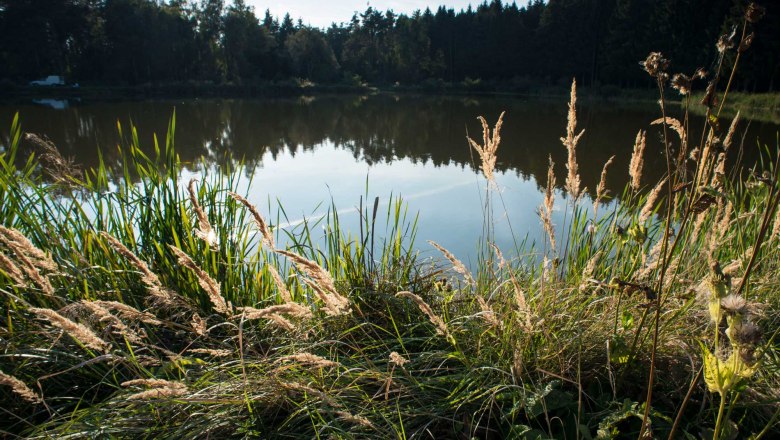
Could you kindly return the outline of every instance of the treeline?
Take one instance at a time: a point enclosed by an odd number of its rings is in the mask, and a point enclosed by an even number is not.
[[[429,85],[460,82],[471,87],[490,82],[522,90],[540,84],[553,85],[567,83],[575,76],[584,85],[632,87],[651,87],[650,80],[636,64],[651,51],[661,51],[673,61],[672,70],[690,74],[697,68],[714,69],[717,58],[715,43],[719,35],[739,25],[746,3],[742,0],[534,0],[521,7],[496,0],[457,12],[444,6],[407,15],[370,8],[324,30],[308,26],[288,15],[276,18],[267,11],[259,17],[241,0],[226,5],[224,0],[28,0],[0,0],[0,80],[22,83],[50,75],[64,75],[70,82],[126,85],[173,83],[256,84],[299,77],[322,83]],[[753,46],[743,56],[735,86],[748,91],[776,90],[780,76],[780,17],[775,4],[767,4],[767,16],[757,25]]]

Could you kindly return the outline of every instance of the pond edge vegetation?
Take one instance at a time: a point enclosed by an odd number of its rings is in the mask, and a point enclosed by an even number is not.
[[[142,152],[135,129],[117,126],[122,140],[122,173],[110,173],[107,165],[78,171],[44,137],[24,133],[14,119],[7,150],[0,154],[0,356],[2,435],[36,438],[61,437],[466,438],[759,438],[776,434],[780,412],[778,343],[780,240],[780,145],[765,149],[763,168],[746,170],[729,161],[729,150],[746,148],[738,143],[739,115],[728,121],[721,116],[741,51],[748,50],[750,25],[761,17],[761,8],[750,6],[739,30],[718,41],[720,60],[716,72],[669,76],[670,63],[659,53],[651,53],[642,64],[660,88],[660,118],[650,123],[662,129],[668,173],[657,183],[642,181],[646,131],[638,131],[629,172],[631,179],[619,202],[599,214],[608,195],[604,183],[611,160],[606,163],[592,203],[585,203],[577,161],[577,144],[585,133],[577,127],[576,82],[571,87],[568,121],[561,143],[567,152],[563,225],[552,222],[557,190],[552,160],[540,217],[548,238],[538,246],[523,242],[506,254],[493,243],[493,212],[502,200],[491,175],[500,150],[503,113],[493,128],[481,117],[482,140],[467,139],[479,158],[486,183],[482,253],[473,272],[440,244],[429,243],[444,255],[440,262],[421,261],[415,251],[415,217],[407,213],[400,197],[380,213],[378,201],[360,201],[360,230],[352,234],[341,230],[335,208],[320,222],[305,222],[294,230],[276,227],[287,219],[283,207],[256,207],[236,191],[240,168],[203,169],[202,178],[182,183],[175,149],[175,116],[162,146],[155,140],[153,156]],[[708,79],[703,103],[708,123],[701,134],[689,132],[687,115],[682,121],[667,117],[664,89],[674,87],[692,107],[691,92],[695,79]],[[37,154],[21,158],[23,139],[36,146]],[[730,72],[723,61],[728,51],[738,51]]]

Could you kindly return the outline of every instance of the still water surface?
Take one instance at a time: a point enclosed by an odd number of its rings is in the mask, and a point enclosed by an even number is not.
[[[345,227],[357,233],[359,197],[380,198],[380,214],[392,195],[402,195],[412,216],[419,213],[417,247],[427,255],[434,255],[424,240],[435,240],[464,260],[474,262],[484,220],[485,180],[466,141],[466,134],[481,140],[481,127],[476,117],[483,114],[492,125],[502,111],[506,111],[498,157],[497,189],[493,209],[496,243],[511,256],[514,243],[526,237],[540,244],[542,235],[536,208],[541,202],[549,155],[555,162],[558,185],[565,181],[566,152],[560,141],[566,126],[566,98],[552,99],[433,97],[379,95],[260,100],[173,100],[114,102],[81,102],[48,100],[0,104],[0,133],[6,133],[14,113],[18,110],[24,130],[48,135],[66,156],[72,157],[83,167],[95,166],[99,149],[108,163],[117,165],[117,122],[136,125],[142,145],[151,147],[154,132],[163,138],[170,116],[176,111],[176,150],[187,165],[182,174],[197,176],[200,157],[213,165],[243,160],[246,168],[240,184],[264,213],[281,203],[292,222],[319,217],[333,201]],[[649,130],[644,183],[654,184],[666,168],[660,143],[661,129],[647,124],[661,115],[657,105],[649,104],[602,102],[578,107],[578,126],[586,130],[577,151],[583,185],[595,189],[603,165],[612,155],[616,156],[608,175],[608,186],[618,195],[628,180],[627,169],[635,136],[640,128]],[[745,134],[746,163],[757,160],[756,140],[773,146],[779,126],[768,122],[744,121],[739,135]],[[700,133],[702,120],[694,117],[692,133]],[[564,221],[561,209],[555,219],[559,229]]]

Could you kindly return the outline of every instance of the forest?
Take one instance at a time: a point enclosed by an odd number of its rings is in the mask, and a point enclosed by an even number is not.
[[[495,0],[459,11],[443,6],[406,15],[369,8],[325,29],[304,25],[304,17],[276,17],[248,6],[243,0],[86,0],[0,0],[0,84],[11,87],[51,75],[63,75],[69,83],[85,85],[128,86],[151,84],[218,84],[251,85],[302,79],[318,83],[391,86],[436,86],[444,83],[471,86],[493,84],[510,91],[523,92],[540,85],[563,86],[575,76],[581,85],[593,87],[652,88],[655,84],[636,64],[651,51],[661,51],[672,61],[672,70],[690,75],[698,68],[715,70],[717,36],[730,33],[744,12],[742,1],[723,0],[533,0],[522,6]],[[755,26],[751,50],[746,52],[732,89],[751,92],[776,91],[780,74],[780,19],[778,9],[768,5],[766,19]]]

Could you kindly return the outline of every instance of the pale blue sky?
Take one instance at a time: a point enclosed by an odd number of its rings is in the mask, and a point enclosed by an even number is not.
[[[363,0],[245,0],[248,5],[254,6],[256,15],[261,19],[266,9],[270,9],[271,13],[276,17],[283,17],[287,11],[296,22],[298,18],[302,18],[305,24],[321,28],[330,26],[331,22],[349,22],[354,12],[364,12],[369,5],[376,9],[384,11],[390,9],[399,14],[403,13],[410,14],[417,9],[423,10],[429,6],[433,12],[442,4],[457,11],[466,8],[470,3],[474,6],[480,4],[483,0],[372,0],[368,2]]]

